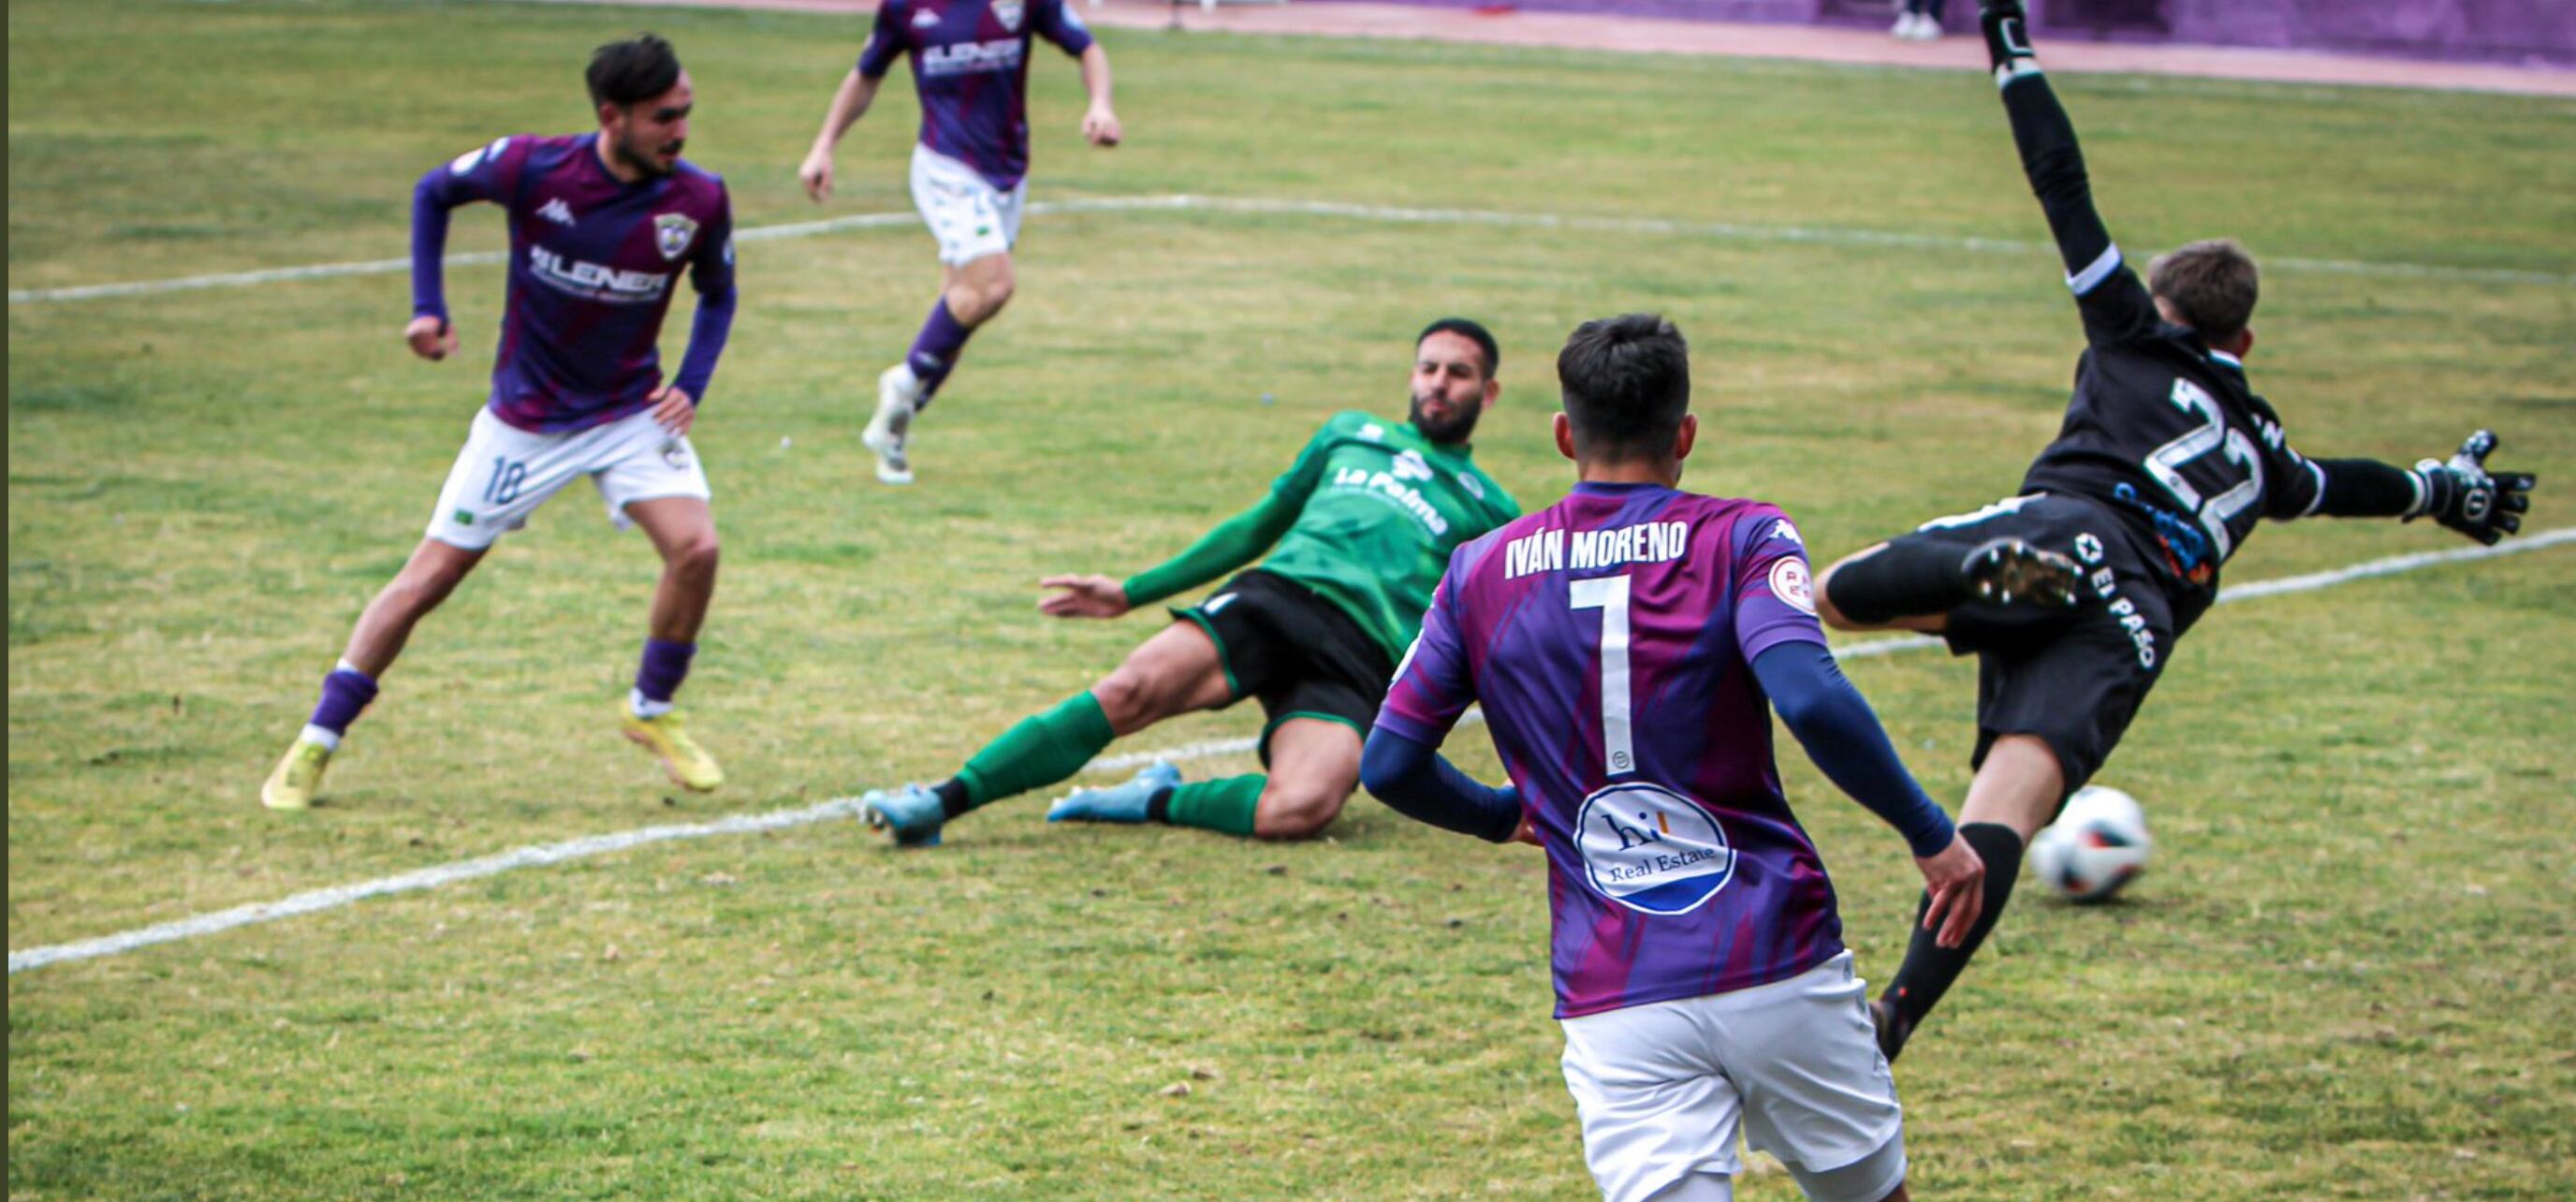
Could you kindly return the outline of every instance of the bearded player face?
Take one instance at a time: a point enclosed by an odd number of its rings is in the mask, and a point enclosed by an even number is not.
[[[661,95],[631,105],[601,104],[600,113],[603,127],[607,130],[613,154],[622,164],[640,176],[651,178],[670,175],[676,168],[685,145],[694,99],[692,82],[684,69],[673,87]]]
[[[1444,330],[1432,333],[1419,342],[1411,379],[1410,421],[1432,442],[1447,445],[1467,443],[1483,411],[1494,403],[1500,389],[1476,341],[1456,332]]]

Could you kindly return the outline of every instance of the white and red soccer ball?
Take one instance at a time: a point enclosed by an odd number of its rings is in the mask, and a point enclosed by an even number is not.
[[[2126,792],[2101,786],[2087,786],[2071,796],[2055,823],[2039,832],[2029,850],[2034,872],[2063,898],[2076,903],[2097,903],[2110,899],[2144,868],[2152,852],[2152,843],[2141,805]]]

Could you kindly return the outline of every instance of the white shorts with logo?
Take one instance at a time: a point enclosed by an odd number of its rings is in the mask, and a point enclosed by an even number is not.
[[[667,497],[711,498],[709,483],[686,436],[673,435],[655,422],[649,409],[590,429],[554,434],[530,433],[507,424],[486,407],[478,411],[443,489],[426,535],[465,550],[486,550],[505,532],[525,527],[528,516],[549,497],[582,475],[590,475],[607,506],[609,520],[622,528],[626,523],[623,511],[630,502]]]
[[[977,171],[957,160],[916,144],[910,166],[910,188],[918,211],[939,244],[939,262],[956,268],[980,258],[1009,251],[1015,244],[1024,209],[1027,186],[1025,177],[1008,193],[996,188]]]
[[[1903,1181],[1902,1115],[1889,1066],[1879,1051],[1866,1009],[1866,990],[1847,951],[1804,974],[1750,989],[1632,1007],[1563,1020],[1567,1040],[1562,1067],[1581,1119],[1587,1161],[1608,1202],[1633,1202],[1651,1197],[1693,1174],[1731,1178],[1741,1171],[1736,1149],[1740,1124],[1745,1143],[1781,1158],[1809,1197],[1825,1202],[1877,1202]]]

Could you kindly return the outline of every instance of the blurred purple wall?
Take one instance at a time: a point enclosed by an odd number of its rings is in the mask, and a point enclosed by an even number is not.
[[[2161,41],[2541,65],[2576,65],[2576,0],[2026,0],[2036,35],[2150,42]],[[1474,8],[1496,3],[1524,9],[1724,21],[1883,26],[1891,19],[1891,0],[1400,0],[1439,7]],[[1956,33],[1972,33],[1975,27],[1977,0],[1947,0],[1946,25]]]

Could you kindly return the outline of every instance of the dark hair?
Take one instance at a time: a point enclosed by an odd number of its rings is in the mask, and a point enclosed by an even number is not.
[[[2211,342],[2229,341],[2245,328],[2258,299],[2259,283],[2257,266],[2242,246],[2229,238],[2190,243],[2156,258],[2150,264],[2149,276],[2151,292],[2169,302],[2178,318]]]
[[[1688,345],[1679,331],[1659,314],[1635,313],[1585,322],[1572,333],[1557,359],[1563,406],[1571,421],[1579,450],[1589,456],[1622,459],[1657,457],[1671,453],[1689,401]]]
[[[1494,378],[1499,366],[1499,349],[1496,340],[1482,324],[1470,319],[1452,316],[1440,318],[1424,328],[1416,339],[1417,348],[1425,340],[1436,333],[1454,333],[1467,338],[1478,346],[1483,355],[1482,376],[1486,379]]]
[[[666,93],[677,84],[682,68],[672,45],[663,38],[648,32],[627,40],[604,44],[595,50],[585,74],[593,104],[633,105]]]

